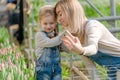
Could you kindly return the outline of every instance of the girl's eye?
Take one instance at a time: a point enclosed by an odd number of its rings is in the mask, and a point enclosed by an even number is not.
[[[52,21],[50,24],[54,24]]]
[[[44,23],[44,25],[47,25],[47,23]]]

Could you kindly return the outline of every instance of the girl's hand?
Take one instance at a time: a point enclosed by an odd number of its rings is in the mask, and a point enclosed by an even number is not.
[[[78,37],[71,38],[70,36],[66,36],[62,38],[62,40],[66,47],[71,51],[75,52],[79,54],[83,54],[84,51],[79,39],[78,38]]]

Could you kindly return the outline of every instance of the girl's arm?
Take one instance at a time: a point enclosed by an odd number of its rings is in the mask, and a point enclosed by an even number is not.
[[[42,48],[46,47],[50,47],[57,46],[58,45],[62,42],[59,36],[53,37],[55,38],[50,38],[46,36],[46,34],[42,32],[38,32],[35,36],[35,45]]]

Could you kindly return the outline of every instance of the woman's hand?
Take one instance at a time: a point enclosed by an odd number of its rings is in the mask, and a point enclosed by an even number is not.
[[[78,38],[78,37],[71,38],[70,36],[66,36],[62,38],[62,40],[66,47],[71,51],[75,52],[79,54],[83,54],[84,50],[81,44],[79,39]]]

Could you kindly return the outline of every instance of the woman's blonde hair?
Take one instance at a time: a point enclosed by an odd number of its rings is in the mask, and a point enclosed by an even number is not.
[[[64,12],[67,17],[68,17],[69,27],[67,27],[70,31],[71,32],[79,35],[79,37],[82,37],[84,33],[84,27],[87,19],[85,15],[84,11],[78,0],[59,0],[57,4],[55,6],[55,12],[56,10],[56,9],[59,5],[60,7]]]

